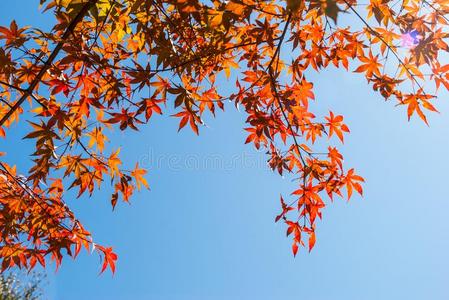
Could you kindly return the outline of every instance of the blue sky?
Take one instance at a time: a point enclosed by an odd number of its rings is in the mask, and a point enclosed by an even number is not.
[[[116,143],[122,145],[122,156],[127,163],[140,162],[149,169],[150,192],[144,191],[134,197],[130,206],[121,204],[112,213],[107,192],[102,190],[92,199],[77,199],[67,201],[100,244],[112,245],[119,256],[116,274],[99,275],[100,263],[97,256],[84,253],[75,261],[66,259],[58,272],[48,268],[49,284],[46,288],[46,297],[51,300],[94,299],[99,300],[152,299],[156,300],[247,299],[361,300],[376,299],[449,299],[449,262],[447,255],[449,249],[448,190],[449,107],[448,94],[442,92],[436,103],[441,113],[429,116],[430,128],[415,118],[407,122],[405,109],[386,102],[371,90],[361,75],[337,70],[330,70],[308,78],[315,82],[316,103],[322,111],[332,110],[344,115],[351,132],[342,148],[348,166],[354,166],[366,180],[363,198],[355,198],[348,203],[339,199],[326,208],[317,230],[317,244],[310,255],[303,248],[295,259],[290,252],[291,240],[285,237],[285,226],[273,222],[279,210],[279,194],[289,195],[295,184],[271,172],[264,165],[265,156],[244,143],[244,115],[228,105],[226,112],[207,120],[208,127],[200,129],[199,138],[187,130],[177,133],[178,121],[167,116],[157,117],[138,133],[116,134]],[[49,26],[50,15],[39,15],[36,0],[3,0],[0,4],[0,25],[8,24],[13,17],[21,24]],[[28,164],[22,158],[32,150],[24,144],[12,144],[1,140],[0,145],[19,166]],[[207,166],[205,161],[216,161]],[[161,164],[153,164],[158,158]]]

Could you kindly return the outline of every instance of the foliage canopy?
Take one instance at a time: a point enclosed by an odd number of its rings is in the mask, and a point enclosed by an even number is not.
[[[107,143],[113,130],[137,130],[170,105],[174,107],[173,117],[179,120],[179,129],[189,127],[198,135],[204,113],[216,114],[227,101],[243,107],[247,115],[246,142],[267,150],[269,166],[280,174],[291,173],[297,179],[288,200],[281,197],[281,208],[276,220],[284,222],[292,239],[292,251],[296,255],[299,247],[307,245],[310,251],[315,243],[315,225],[328,199],[342,197],[349,200],[354,192],[362,194],[362,178],[353,169],[343,166],[343,157],[334,144],[342,142],[349,131],[342,115],[332,111],[319,117],[309,104],[315,100],[312,82],[306,78],[309,73],[331,67],[342,68],[365,76],[371,87],[383,97],[406,108],[408,118],[415,114],[427,124],[425,111],[437,111],[432,102],[439,87],[449,88],[449,64],[440,64],[440,58],[447,50],[449,0],[369,0],[367,4],[349,0],[161,0],[41,0],[42,8],[55,14],[55,25],[50,31],[20,26],[15,22],[0,28],[0,135],[8,139],[8,129],[16,122],[29,122],[31,128],[25,138],[35,141],[31,170],[18,172],[14,166],[0,161],[0,256],[3,270],[16,266],[31,269],[38,263],[45,266],[47,256],[60,265],[64,255],[76,257],[82,247],[97,251],[103,258],[102,272],[109,266],[114,273],[117,256],[111,248],[95,244],[90,234],[70,210],[64,193],[71,188],[77,190],[79,196],[93,196],[95,189],[111,182],[114,191],[111,197],[112,208],[120,201],[128,202],[135,191],[148,186],[142,167],[124,168],[119,155],[120,150]],[[355,24],[355,28],[338,25],[343,16]],[[227,89],[219,88],[217,83],[227,81]],[[32,109],[25,108],[27,100],[34,104]]]

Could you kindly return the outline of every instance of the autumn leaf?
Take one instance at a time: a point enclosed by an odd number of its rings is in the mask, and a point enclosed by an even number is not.
[[[196,123],[197,122],[197,118],[194,114],[193,112],[185,111],[172,115],[175,117],[177,117],[181,118],[181,119],[178,130],[179,131],[188,123],[189,123],[191,128],[197,135],[199,134],[198,129],[198,127]]]
[[[333,112],[329,112],[330,116],[324,118],[329,122],[325,125],[329,128],[329,130],[328,134],[330,138],[335,133],[342,143],[344,140],[343,132],[349,133],[349,128],[344,124],[343,123],[343,116],[339,115],[335,116]]]
[[[103,128],[101,127],[97,127],[89,133],[86,135],[90,137],[90,138],[88,146],[91,148],[96,144],[100,152],[103,152],[105,144],[108,140],[108,139],[103,133]]]
[[[374,75],[381,77],[380,67],[382,66],[378,61],[378,56],[374,56],[372,52],[370,51],[368,57],[362,56],[358,57],[363,64],[358,67],[354,72],[358,72],[359,73],[364,72],[366,75],[366,77],[371,77]]]
[[[363,194],[362,185],[361,187],[360,182],[364,182],[364,179],[360,176],[355,174],[355,173],[354,169],[350,169],[346,175],[345,178],[344,182],[346,186],[347,191],[347,195],[348,201],[351,197],[354,189],[361,195]]]
[[[146,170],[142,169],[139,168],[138,163],[136,163],[136,165],[133,171],[131,171],[131,177],[132,175],[135,179],[137,186],[138,190],[142,189],[141,188],[141,184],[145,186],[148,190],[149,188],[149,186],[145,178],[143,177],[147,172]]]
[[[9,28],[1,26],[0,27],[0,40],[4,39],[5,41],[5,45],[7,46],[11,46],[20,47],[26,40],[27,39],[25,34],[24,33],[28,28],[29,27],[19,28],[17,24],[14,20],[10,23],[10,24]]]
[[[112,247],[104,248],[106,247],[98,246],[97,244],[97,249],[99,249],[102,253],[104,257],[103,258],[103,264],[100,273],[103,273],[106,269],[109,266],[113,274],[115,273],[115,265],[118,257],[117,256],[113,251],[112,253]]]
[[[111,177],[118,176],[121,174],[119,167],[122,163],[119,157],[118,156],[120,152],[120,148],[119,147],[116,151],[111,154],[108,160],[108,164],[110,171],[110,173]]]
[[[309,253],[312,250],[315,244],[316,240],[315,231],[312,231],[309,236]]]

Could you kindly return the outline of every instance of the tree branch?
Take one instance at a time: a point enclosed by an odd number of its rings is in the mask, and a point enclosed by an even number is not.
[[[98,0],[89,0],[81,9],[75,17],[70,23],[62,36],[60,41],[50,55],[35,78],[33,80],[29,86],[24,92],[17,102],[13,105],[11,109],[0,119],[0,126],[2,126],[9,118],[22,104],[26,99],[33,91],[39,83],[45,73],[49,68],[61,50],[67,39],[73,32],[73,31],[80,21],[82,20],[89,10]]]

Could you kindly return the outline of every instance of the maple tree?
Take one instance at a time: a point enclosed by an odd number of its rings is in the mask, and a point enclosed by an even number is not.
[[[103,258],[102,272],[109,266],[114,273],[116,256],[111,247],[98,246],[66,203],[65,192],[73,188],[81,195],[94,196],[94,190],[110,182],[114,190],[110,200],[113,208],[119,200],[127,202],[135,191],[148,186],[145,170],[137,166],[127,170],[122,164],[118,149],[108,142],[113,130],[137,130],[157,114],[174,110],[172,117],[179,119],[179,129],[188,126],[198,135],[203,114],[225,109],[225,100],[243,108],[247,115],[246,142],[267,150],[269,167],[281,174],[290,173],[296,180],[288,199],[281,196],[280,213],[275,220],[284,222],[292,239],[292,250],[295,256],[300,246],[314,247],[316,220],[320,218],[327,201],[339,197],[350,199],[354,192],[362,195],[363,178],[343,165],[343,157],[334,144],[342,142],[349,129],[341,115],[331,111],[325,116],[317,116],[308,104],[315,99],[312,83],[306,75],[332,66],[364,75],[374,91],[406,108],[408,118],[415,114],[427,124],[425,111],[437,111],[432,103],[440,86],[449,89],[449,64],[441,65],[439,57],[447,50],[449,0],[370,0],[366,4],[353,0],[213,0],[40,0],[43,9],[54,14],[56,23],[50,31],[20,25],[13,21],[9,26],[0,26],[0,135],[7,139],[8,130],[15,123],[26,123],[32,126],[25,138],[35,142],[30,170],[18,172],[14,166],[0,161],[0,256],[3,270],[13,267],[31,269],[38,263],[45,267],[46,259],[52,259],[58,267],[65,255],[76,257],[82,248],[97,251]],[[339,26],[342,17],[357,25]],[[217,82],[227,81],[227,88],[219,88]],[[33,106],[26,108],[27,99]]]

